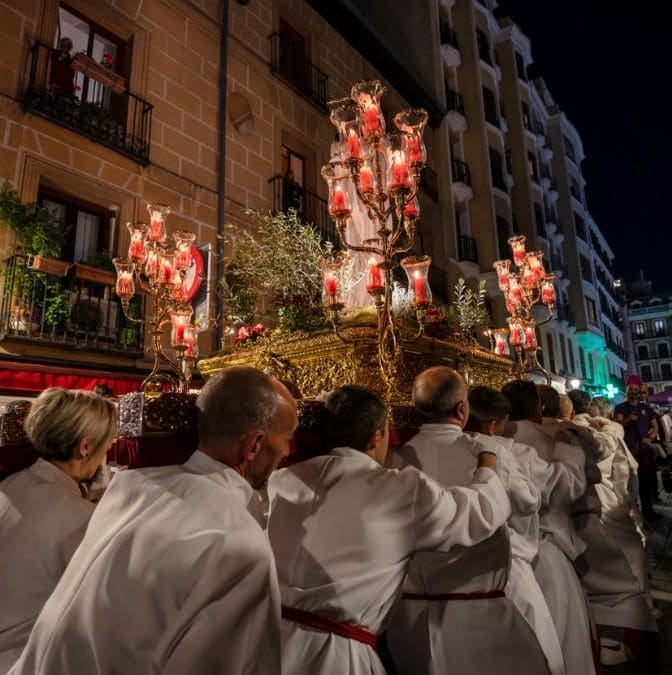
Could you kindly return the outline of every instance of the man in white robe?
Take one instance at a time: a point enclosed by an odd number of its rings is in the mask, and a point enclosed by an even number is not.
[[[276,572],[269,544],[251,508],[254,488],[260,487],[286,454],[297,423],[295,403],[282,384],[251,368],[234,366],[209,379],[198,397],[199,448],[183,466],[124,471],[115,476],[98,506],[82,542],[35,625],[24,653],[10,673],[14,674],[155,674],[280,673],[280,608]]]
[[[541,402],[535,384],[529,381],[515,380],[504,385],[502,392],[511,404],[510,420],[514,423],[509,431],[517,443],[532,447],[545,462],[561,462],[567,467],[562,479],[556,482],[540,512],[540,539],[538,555],[533,564],[534,572],[554,621],[564,658],[566,672],[592,675],[595,671],[591,630],[591,618],[587,600],[571,562],[587,548],[574,529],[570,513],[573,503],[585,493],[587,482],[585,471],[585,456],[582,449],[567,442],[547,433],[542,426]],[[521,455],[518,461],[524,461]]]
[[[278,570],[283,609],[282,674],[331,675],[339,673],[384,675],[385,669],[375,650],[378,635],[384,630],[391,609],[399,597],[411,557],[417,551],[466,546],[482,541],[503,524],[511,510],[500,479],[494,471],[496,456],[474,444],[479,466],[469,487],[443,490],[412,467],[400,471],[383,468],[389,435],[386,407],[379,395],[361,387],[349,386],[333,391],[325,405],[324,440],[328,453],[276,472],[269,482],[270,517],[268,531]]]
[[[509,447],[488,435],[463,433],[463,428],[471,414],[472,391],[467,398],[466,384],[453,368],[439,366],[428,369],[416,377],[413,387],[413,403],[425,421],[415,436],[396,453],[405,463],[414,466],[446,488],[467,484],[475,468],[475,460],[470,448],[476,442],[488,447],[499,444],[497,472],[503,482],[512,506],[504,550],[500,552],[496,534],[484,542],[456,554],[420,553],[412,561],[400,608],[395,611],[388,634],[392,655],[400,673],[496,672],[502,675],[516,675],[523,664],[533,672],[565,673],[564,662],[553,623],[538,585],[529,583],[534,577],[529,563],[514,562],[512,548],[517,532],[510,526],[513,519],[525,532],[534,529],[534,558],[536,554],[538,528],[528,522],[529,517],[536,519],[540,503],[540,492],[523,473]],[[537,604],[545,608],[548,623],[537,636],[515,602],[515,596],[525,599],[524,606]],[[497,572],[504,563],[503,575]]]
[[[587,513],[576,518],[578,531],[587,544],[587,549],[579,561],[585,569],[581,581],[591,603],[592,610],[603,640],[603,661],[611,663],[615,656],[611,651],[622,650],[618,643],[624,640],[623,628],[656,633],[658,629],[653,612],[653,603],[647,588],[645,551],[637,528],[629,513],[628,503],[621,508],[611,480],[611,470],[615,453],[619,452],[624,433],[622,425],[605,419],[598,424],[589,414],[590,396],[585,392],[575,390],[569,393],[574,406],[573,423],[588,431],[600,447],[600,469],[604,472],[601,484],[594,486],[603,508],[600,514]]]

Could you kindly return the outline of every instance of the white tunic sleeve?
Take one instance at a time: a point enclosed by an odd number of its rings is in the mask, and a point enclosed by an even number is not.
[[[417,475],[417,485],[413,515],[416,550],[448,550],[455,545],[470,546],[485,539],[507,520],[511,512],[511,507],[502,482],[494,471],[484,467],[477,469],[468,488],[452,487],[445,490],[432,480],[421,474],[412,467],[408,467],[401,472],[416,471]]]

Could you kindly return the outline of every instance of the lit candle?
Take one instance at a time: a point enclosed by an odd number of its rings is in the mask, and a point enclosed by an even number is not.
[[[184,344],[185,331],[185,327],[183,323],[178,323],[175,327],[175,345]]]
[[[535,349],[537,345],[535,331],[533,326],[527,326],[525,329],[525,349]]]
[[[367,165],[363,165],[360,169],[360,190],[362,193],[373,192],[373,176],[371,168]]]
[[[160,283],[165,284],[171,284],[172,282],[174,270],[169,260],[163,259],[161,263],[160,273],[159,278]]]
[[[394,158],[392,168],[390,184],[388,185],[388,189],[391,190],[402,188],[408,186],[408,168],[404,160],[403,154],[398,151],[394,153]]]
[[[191,251],[190,247],[182,250],[178,249],[175,256],[175,267],[178,269],[187,269],[191,264],[192,258]]]
[[[164,223],[161,218],[152,218],[150,222],[149,238],[154,241],[161,241],[165,238]]]
[[[350,210],[347,206],[346,195],[340,186],[334,188],[331,198],[330,205],[330,213],[333,215],[340,215],[349,214]]]
[[[324,281],[327,294],[330,299],[335,299],[337,295],[338,287],[337,280],[333,273],[329,273],[325,278]]]
[[[508,352],[508,348],[505,336],[501,333],[497,333],[495,337],[495,353],[499,355],[506,355]]]
[[[509,341],[512,346],[518,346],[522,343],[521,330],[519,324],[514,323],[510,323],[510,332]]]
[[[158,258],[157,253],[152,251],[148,255],[146,264],[145,269],[145,273],[147,277],[151,279],[155,277],[158,265]]]
[[[516,265],[520,266],[524,263],[526,255],[525,247],[524,242],[518,242],[512,245],[514,261]]]
[[[189,328],[186,332],[185,330],[184,341],[185,346],[184,355],[186,357],[195,357],[195,351],[194,349],[195,345],[195,337],[191,328]]]
[[[500,290],[504,291],[508,290],[509,286],[509,274],[507,270],[501,269],[498,272],[498,283]]]
[[[370,293],[378,292],[382,291],[384,287],[383,284],[382,272],[375,258],[370,258],[368,261],[368,269],[366,289]]]
[[[556,299],[554,285],[550,282],[545,282],[542,286],[542,302],[547,305],[555,303]]]
[[[117,279],[116,288],[116,293],[120,296],[129,296],[134,294],[134,285],[132,275],[130,272],[120,272]]]
[[[357,159],[361,159],[361,147],[359,137],[353,129],[350,129],[346,138],[346,146],[347,152],[350,158]]]
[[[427,298],[425,285],[425,281],[423,277],[417,270],[414,274],[413,280],[415,299],[415,303],[419,305],[427,304]]]
[[[533,288],[535,284],[537,279],[535,274],[533,270],[529,266],[525,266],[523,270],[523,282],[525,287],[529,290]]]
[[[379,111],[377,106],[372,104],[363,111],[363,131],[367,134],[372,134],[380,132],[381,128],[379,116]]]
[[[422,163],[422,155],[419,138],[414,137],[410,137],[406,145],[406,155],[410,163]]]
[[[141,233],[135,233],[132,237],[128,253],[129,258],[137,260],[143,260],[145,256],[145,251],[143,239]]]

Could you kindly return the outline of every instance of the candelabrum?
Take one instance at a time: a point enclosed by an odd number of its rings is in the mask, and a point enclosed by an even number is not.
[[[545,271],[542,251],[530,252],[525,250],[525,236],[512,236],[508,241],[512,249],[513,267],[510,259],[496,261],[493,266],[497,274],[498,284],[505,298],[506,308],[510,315],[507,319],[509,329],[497,328],[487,331],[493,352],[502,355],[509,354],[508,342],[515,352],[514,375],[519,378],[526,378],[531,372],[538,371],[544,375],[549,385],[551,380],[550,375],[540,364],[537,357],[538,347],[536,327],[544,324],[552,319],[556,300],[554,281],[555,275]],[[537,321],[533,315],[534,306],[545,307],[546,316]]]
[[[330,103],[330,118],[338,131],[338,147],[329,164],[322,167],[322,175],[328,186],[328,211],[335,222],[341,244],[347,250],[368,255],[366,270],[366,289],[377,311],[377,339],[380,370],[389,398],[395,386],[396,364],[401,342],[418,339],[423,333],[427,310],[432,298],[427,276],[431,259],[427,256],[408,256],[399,261],[408,278],[408,297],[418,322],[417,331],[410,335],[403,335],[392,311],[393,272],[399,256],[410,251],[414,242],[416,221],[419,215],[417,195],[421,171],[426,161],[426,152],[423,136],[428,114],[422,109],[405,109],[393,118],[397,133],[385,133],[385,120],[381,111],[380,100],[385,90],[379,81],[364,81],[353,85],[350,97]],[[346,287],[346,256],[338,254],[323,263],[323,300],[334,329],[341,339],[348,341],[339,328],[340,314],[344,307],[343,294]],[[353,217],[353,200],[357,201],[356,218],[369,217],[372,238],[360,238],[365,227],[347,227]]]
[[[120,299],[125,317],[131,322],[144,324],[152,328],[154,360],[152,371],[140,386],[140,391],[176,391],[187,393],[198,351],[197,340],[198,328],[191,323],[193,309],[187,299],[185,279],[192,260],[191,248],[196,237],[193,233],[181,230],[172,232],[173,245],[167,243],[165,218],[170,212],[170,208],[164,204],[152,203],[147,206],[150,216],[150,223],[129,222],[130,241],[127,257],[113,259],[117,274],[115,290]],[[134,317],[129,310],[130,302],[137,290],[152,297],[152,306],[145,318]],[[174,358],[165,352],[162,338],[165,328],[170,325],[170,343],[174,350]],[[160,372],[161,362],[168,365],[173,374]]]

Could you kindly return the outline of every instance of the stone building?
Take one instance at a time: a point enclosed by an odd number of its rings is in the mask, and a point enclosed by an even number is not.
[[[68,230],[60,256],[68,265],[66,274],[19,273],[27,264],[16,248],[16,231],[7,225],[0,230],[0,254],[5,264],[0,351],[0,389],[16,391],[37,391],[51,383],[90,388],[93,381],[111,380],[117,392],[135,388],[152,363],[145,353],[142,328],[125,320],[105,274],[99,269],[92,272],[78,263],[100,264],[116,255],[125,255],[129,242],[127,221],[148,221],[147,202],[162,202],[172,207],[167,230],[184,229],[196,232],[198,244],[215,247],[222,187],[219,145],[222,69],[222,9],[219,0],[101,2],[44,0],[21,3],[0,1],[0,29],[3,39],[0,85],[0,177],[10,182],[24,203],[38,202],[49,207]],[[17,275],[31,284],[38,277],[36,293],[23,295],[18,303]],[[202,351],[212,350],[213,340],[207,333],[200,336]],[[145,300],[139,296],[135,314],[140,314]]]

